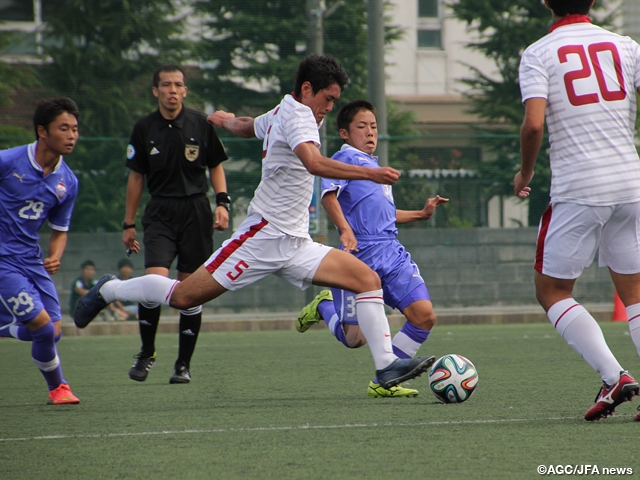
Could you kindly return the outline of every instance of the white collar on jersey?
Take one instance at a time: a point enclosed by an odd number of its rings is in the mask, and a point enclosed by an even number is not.
[[[31,144],[28,145],[28,157],[32,167],[38,171],[42,172],[43,170],[41,166],[36,162],[36,150],[37,140]],[[63,155],[60,155],[59,159],[56,165],[52,171],[52,173],[57,171],[62,164]]]
[[[378,161],[378,157],[373,155],[371,155],[356,148],[346,143],[344,143],[340,149],[340,151],[352,150],[359,153],[359,154],[364,155],[372,159],[377,163]]]

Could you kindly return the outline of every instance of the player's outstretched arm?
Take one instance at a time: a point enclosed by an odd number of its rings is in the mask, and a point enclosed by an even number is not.
[[[429,220],[437,207],[449,201],[449,199],[435,195],[437,196],[427,199],[427,200],[422,210],[412,211],[400,210],[396,210],[396,224],[402,224],[422,220]]]
[[[327,213],[330,219],[340,231],[340,240],[346,252],[359,251],[357,248],[357,241],[350,225],[347,220],[337,199],[337,191],[331,191],[323,195],[321,202]]]
[[[237,117],[232,113],[219,110],[207,117],[207,121],[211,124],[217,127],[226,129],[235,135],[245,138],[250,138],[255,137],[254,124],[254,119],[251,117]]]
[[[392,185],[395,184],[400,176],[400,172],[390,167],[371,168],[352,165],[347,164],[322,156],[315,144],[309,142],[298,145],[295,149],[294,152],[302,162],[307,170],[314,175],[332,179],[357,180],[369,180],[376,183]]]
[[[534,167],[541,147],[544,131],[544,126],[546,106],[547,102],[545,98],[532,98],[525,101],[525,114],[520,134],[521,142],[521,166],[520,171],[514,176],[514,194],[521,198],[526,198],[529,194],[531,189],[528,185],[534,175]]]

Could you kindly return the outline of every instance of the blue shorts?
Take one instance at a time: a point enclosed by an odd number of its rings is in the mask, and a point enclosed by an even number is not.
[[[36,317],[43,309],[47,311],[52,321],[59,321],[62,317],[58,296],[55,286],[50,276],[46,271],[40,259],[24,259],[13,257],[0,257],[0,328],[9,325],[28,322]]]
[[[430,295],[417,265],[412,261],[409,253],[396,238],[376,242],[358,244],[359,252],[354,252],[354,255],[371,267],[379,276],[382,282],[384,303],[393,308],[403,310],[410,304],[420,300],[430,300]],[[355,308],[355,293],[338,289],[332,289],[336,311],[344,323],[357,324],[357,318]]]

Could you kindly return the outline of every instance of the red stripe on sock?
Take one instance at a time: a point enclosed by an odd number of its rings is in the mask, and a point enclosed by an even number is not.
[[[381,296],[372,296],[360,297],[356,296],[356,302],[361,301],[374,300],[378,300],[383,301],[383,297]]]
[[[637,315],[629,319],[628,322],[630,322],[638,318],[640,318],[640,314],[638,315]]]
[[[552,208],[551,203],[546,209],[543,214],[541,219],[539,232],[536,247],[536,253],[535,260],[534,269],[540,273],[542,273],[543,264],[544,248],[544,241],[545,241],[551,219],[552,213]]]
[[[252,225],[247,232],[244,233],[239,237],[228,243],[220,252],[211,263],[204,265],[207,270],[212,275],[222,263],[233,253],[249,239],[253,237],[263,228],[269,223],[266,220],[262,219],[259,223]]]
[[[170,304],[170,300],[174,290],[178,283],[180,283],[179,279],[178,281],[177,279],[173,284],[165,299],[165,303],[168,305]]]
[[[575,307],[579,306],[578,302],[570,307],[561,314],[558,319],[555,323],[554,328],[558,328],[557,327],[558,324],[565,314]]]

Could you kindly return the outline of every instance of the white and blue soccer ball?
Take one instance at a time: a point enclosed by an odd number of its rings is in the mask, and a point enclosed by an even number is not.
[[[476,388],[478,383],[478,374],[476,369],[472,362],[463,356],[455,354],[448,354],[438,359],[434,364],[429,372],[429,383],[431,390],[438,399],[445,403],[461,403],[465,401],[472,395]]]

